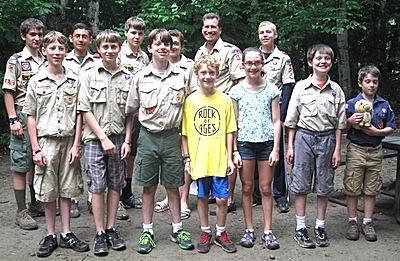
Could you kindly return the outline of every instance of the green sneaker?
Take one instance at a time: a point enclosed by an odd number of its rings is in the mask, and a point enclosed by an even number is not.
[[[157,247],[156,246],[154,239],[154,236],[152,235],[148,232],[144,232],[141,236],[137,245],[137,252],[143,254],[147,254],[151,252],[153,248]]]
[[[194,245],[191,240],[190,237],[190,233],[182,229],[175,233],[173,233],[171,234],[170,239],[172,242],[178,243],[179,247],[182,249],[186,250],[190,250],[194,249]]]

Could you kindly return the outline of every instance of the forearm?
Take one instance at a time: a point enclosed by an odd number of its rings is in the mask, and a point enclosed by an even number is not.
[[[98,123],[92,112],[82,112],[83,117],[85,120],[86,124],[90,127],[93,132],[98,138],[101,141],[105,140],[107,137],[107,136],[101,128]]]
[[[188,140],[186,136],[182,135],[181,137],[182,147],[183,154],[189,154],[188,144]]]
[[[131,132],[133,125],[133,116],[132,118],[131,114],[128,114],[125,119],[125,141],[129,143],[131,143]]]
[[[77,115],[76,120],[75,131],[74,142],[73,146],[78,147],[79,147],[81,143],[82,131],[83,120],[82,119],[82,114],[80,113],[78,114]]]
[[[7,112],[9,118],[14,117],[16,117],[15,104],[14,95],[13,97],[13,92],[8,90],[5,90],[4,93],[4,99],[5,105]]]
[[[37,132],[36,125],[36,120],[34,116],[28,115],[27,120],[27,126],[30,140],[33,152],[40,150],[41,148],[38,142]]]
[[[339,151],[339,153],[341,149],[342,137],[342,130],[338,129],[336,129],[335,132],[336,143],[335,146],[335,151]]]
[[[226,145],[228,156],[228,160],[231,160],[232,159],[232,155],[233,149],[232,151],[233,145],[233,137],[234,137],[233,133],[230,133],[226,134]]]

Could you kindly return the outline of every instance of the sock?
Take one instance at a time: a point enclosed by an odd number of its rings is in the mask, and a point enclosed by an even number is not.
[[[245,230],[248,232],[254,232],[254,229],[253,228],[249,228]]]
[[[264,230],[264,234],[267,235],[273,232],[271,231],[273,230]]]
[[[18,213],[26,209],[26,205],[25,198],[26,194],[25,190],[14,190],[17,206],[17,211]]]
[[[182,222],[178,222],[180,223],[172,223],[172,228],[173,232],[172,230],[173,233],[177,233],[178,231],[183,229],[183,227]]]
[[[211,233],[211,229],[210,226],[206,226],[208,227],[201,227],[201,230],[207,233]]]
[[[71,198],[71,203],[73,203],[77,204],[78,202],[76,198]]]
[[[133,195],[132,192],[132,188],[131,190],[132,184],[132,178],[127,178],[125,179],[126,181],[126,185],[122,190],[122,198],[127,199],[128,199]]]
[[[36,200],[34,187],[33,185],[29,185],[30,191],[31,203],[32,205],[36,205],[40,203]]]
[[[105,232],[101,230],[96,232],[97,235],[101,235],[105,233]]]
[[[296,215],[296,231],[297,231],[303,228],[306,228],[306,216],[301,217]]]
[[[154,234],[153,227],[153,223],[148,224],[144,224],[143,222],[143,232],[148,232],[152,235]]]
[[[66,237],[68,233],[72,233],[71,232],[67,232],[65,233],[64,232],[60,233],[61,237],[64,238]]]
[[[363,224],[366,225],[368,223],[372,223],[372,218],[363,218]]]
[[[88,192],[88,202],[90,202],[91,204],[92,200],[92,193],[90,192]]]
[[[317,229],[318,227],[323,228],[325,228],[325,220],[321,220],[317,219],[316,220],[315,228]]]
[[[352,218],[350,217],[348,217],[348,222],[352,221],[356,221],[354,222],[358,223],[357,216]]]
[[[225,226],[223,227],[219,227],[217,224],[216,226],[216,235],[218,236],[222,235],[220,234],[225,231]]]

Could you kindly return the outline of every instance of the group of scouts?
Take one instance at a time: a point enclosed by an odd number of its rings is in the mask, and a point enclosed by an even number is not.
[[[10,155],[14,189],[17,205],[16,224],[23,229],[32,230],[38,227],[33,217],[45,214],[47,234],[42,240],[36,253],[37,257],[48,257],[59,246],[81,252],[89,251],[89,246],[71,231],[70,218],[79,216],[76,197],[83,193],[80,153],[84,155],[83,168],[89,193],[88,197],[96,231],[93,248],[94,255],[107,255],[110,248],[121,251],[127,247],[116,228],[116,219],[129,219],[124,207],[142,208],[143,232],[136,247],[137,253],[148,254],[156,246],[153,227],[153,213],[170,210],[172,221],[170,240],[185,250],[197,249],[201,254],[209,252],[212,241],[228,253],[237,252],[236,245],[229,238],[226,231],[227,213],[236,210],[233,195],[238,171],[242,184],[242,203],[246,228],[239,245],[253,248],[256,239],[252,211],[252,205],[262,204],[264,226],[261,239],[269,250],[279,249],[279,243],[272,230],[273,199],[281,213],[289,212],[289,199],[286,163],[293,165],[290,188],[295,195],[296,228],[294,239],[303,248],[328,247],[329,242],[325,229],[325,219],[328,197],[334,190],[334,170],[340,165],[342,133],[347,131],[349,142],[344,180],[348,203],[348,223],[346,238],[357,241],[360,231],[368,241],[378,240],[371,221],[376,197],[381,187],[380,170],[383,158],[381,140],[396,129],[395,117],[388,102],[376,94],[379,84],[380,72],[375,66],[366,66],[359,70],[358,81],[361,93],[346,103],[343,91],[328,75],[334,59],[334,52],[328,45],[316,44],[308,49],[307,61],[312,70],[312,75],[296,84],[290,57],[276,47],[277,27],[268,20],[259,24],[258,31],[261,48],[249,47],[242,52],[235,46],[220,39],[222,29],[220,17],[215,12],[203,15],[202,33],[206,43],[197,50],[194,62],[181,54],[185,37],[177,30],[154,29],[150,32],[146,46],[151,60],[140,47],[144,38],[145,24],[141,18],[131,17],[125,23],[125,43],[117,32],[108,29],[99,33],[95,40],[98,56],[89,55],[88,48],[92,41],[91,29],[81,22],[75,25],[69,39],[59,32],[52,31],[44,35],[44,24],[39,20],[30,18],[21,23],[20,34],[26,45],[22,51],[9,57],[3,83],[4,97],[10,125]],[[188,231],[183,229],[182,220],[190,217],[188,198],[190,188],[197,196],[197,207],[201,228],[201,237],[195,247]],[[307,196],[311,191],[317,194],[317,215],[314,229],[315,244],[308,234],[305,213]],[[355,102],[364,99],[374,104],[371,127],[358,127],[364,115],[355,111]],[[362,226],[357,223],[357,201],[363,191],[365,214]],[[165,187],[167,198],[155,203],[155,194],[159,183]],[[136,184],[143,187],[142,200],[131,192],[133,175]],[[58,208],[61,219],[61,234],[57,241],[55,225]],[[213,234],[208,220],[209,214],[217,215],[217,220]],[[25,200],[26,180],[29,184],[31,202],[27,209]],[[286,129],[288,133],[287,154],[283,146]],[[67,52],[67,40],[73,42],[74,50]],[[216,208],[209,211],[208,203],[216,202]]]

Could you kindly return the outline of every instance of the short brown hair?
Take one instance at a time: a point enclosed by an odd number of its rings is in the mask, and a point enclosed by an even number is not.
[[[96,46],[99,48],[102,42],[107,42],[116,43],[120,46],[122,46],[122,39],[120,35],[116,32],[110,29],[106,29],[98,34],[96,38]]]
[[[124,30],[126,32],[128,32],[130,28],[135,28],[133,29],[145,31],[146,25],[145,27],[145,23],[143,19],[135,16],[128,18],[125,23]]]
[[[308,49],[307,54],[307,61],[310,62],[312,61],[317,51],[323,54],[328,54],[331,58],[332,62],[334,59],[334,54],[333,50],[330,46],[323,44],[315,44]]]
[[[218,22],[218,27],[221,28],[222,28],[221,23],[222,22],[221,18],[218,14],[214,13],[207,13],[203,16],[202,21],[204,22],[205,20],[212,19],[216,19]]]
[[[171,47],[173,43],[173,41],[171,36],[166,29],[162,28],[159,28],[152,30],[148,36],[148,46],[151,46],[158,34],[160,37],[161,42],[165,43],[169,43]]]
[[[168,31],[168,32],[171,36],[176,37],[178,37],[181,45],[184,46],[184,36],[179,30],[175,29],[171,30]]]
[[[38,19],[34,18],[29,18],[25,20],[20,24],[20,33],[25,37],[31,28],[32,29],[36,29],[41,30],[44,32],[45,27],[43,23],[43,22]]]
[[[375,66],[373,65],[368,65],[361,68],[358,73],[358,81],[361,82],[362,82],[365,77],[369,74],[370,74],[378,78],[379,81],[381,76],[380,70]]]

